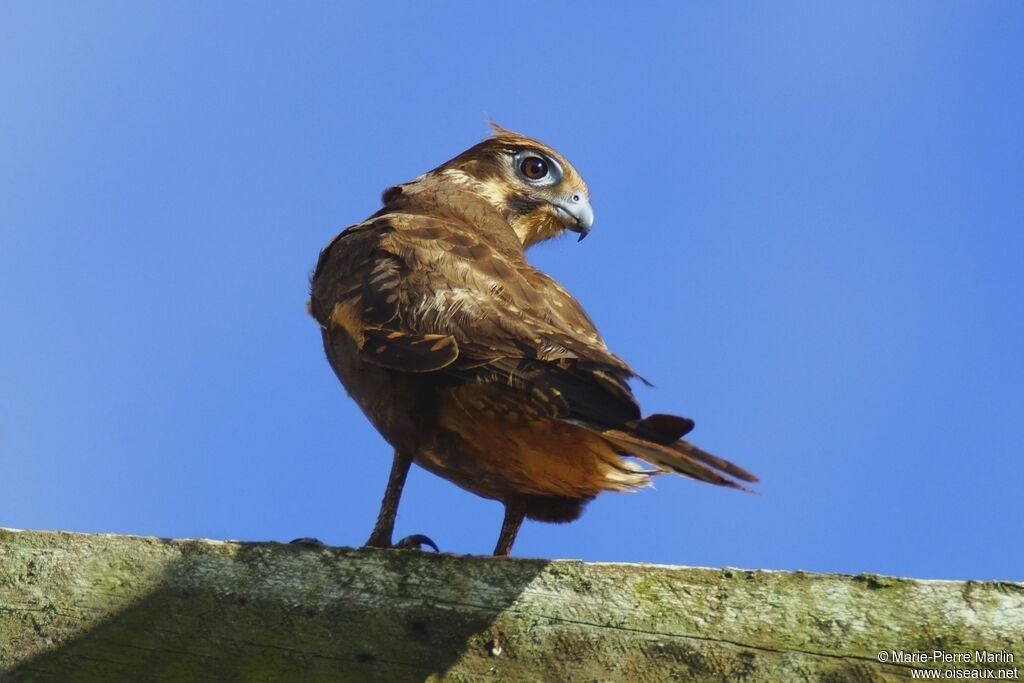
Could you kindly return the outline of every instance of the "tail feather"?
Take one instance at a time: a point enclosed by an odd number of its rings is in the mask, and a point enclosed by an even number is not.
[[[684,440],[680,440],[672,445],[674,449],[683,454],[713,467],[734,477],[750,483],[756,483],[760,480],[753,474],[736,464],[707,452]]]
[[[623,453],[633,455],[664,470],[671,471],[711,484],[749,491],[751,490],[734,479],[754,483],[758,481],[757,477],[743,468],[731,462],[707,452],[682,439],[666,444],[651,440],[649,435],[636,433],[594,425],[583,422],[573,421],[574,423],[600,435]]]
[[[643,437],[664,445],[672,444],[680,439],[693,429],[694,423],[691,419],[667,414],[653,414],[634,423],[627,424],[632,432]]]

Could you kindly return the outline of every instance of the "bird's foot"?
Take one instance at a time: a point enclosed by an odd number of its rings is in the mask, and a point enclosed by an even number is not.
[[[326,544],[314,537],[302,537],[291,540],[288,544],[316,547],[325,547]]]
[[[432,548],[436,552],[440,552],[438,547],[432,539],[425,535],[419,534],[415,534],[405,537],[393,544],[389,543],[376,543],[373,538],[367,542],[366,546],[371,547],[375,547],[397,549],[409,549],[424,550],[424,546]],[[326,547],[326,544],[314,537],[300,537],[289,542],[290,545],[299,545],[313,547]]]
[[[393,547],[401,549],[411,549],[424,550],[424,545],[432,548],[434,552],[440,552],[438,547],[432,539],[425,535],[421,534],[415,534],[405,537],[397,542]]]
[[[403,538],[396,543],[391,543],[389,539],[377,539],[372,537],[366,544],[367,547],[371,547],[397,549],[409,549],[424,550],[424,546],[430,547],[436,552],[440,552],[438,547],[432,539],[425,535],[421,534],[414,534]]]

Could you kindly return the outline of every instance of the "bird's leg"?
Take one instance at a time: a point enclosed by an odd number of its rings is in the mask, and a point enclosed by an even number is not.
[[[392,538],[399,502],[410,467],[412,463],[412,458],[396,449],[394,453],[393,461],[386,490],[381,505],[376,524],[366,544],[367,546],[388,548],[392,546]]]
[[[505,504],[505,514],[501,530],[493,554],[496,556],[508,556],[511,550],[525,516],[525,512],[522,506],[515,502],[507,501]]]
[[[419,534],[404,538],[397,544],[392,544],[392,539],[398,506],[404,486],[413,458],[396,449],[388,482],[376,523],[370,537],[366,543],[367,546],[385,548],[419,548],[423,545],[428,545],[436,551],[438,548],[430,538]]]

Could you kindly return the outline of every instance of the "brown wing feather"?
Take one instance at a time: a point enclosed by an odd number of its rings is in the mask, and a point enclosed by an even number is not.
[[[449,335],[432,334],[416,335],[393,331],[372,328],[364,330],[364,340],[361,349],[366,359],[375,364],[409,372],[430,372],[439,370],[448,366],[458,357],[459,351],[455,339]]]
[[[480,233],[479,227],[457,219],[408,213],[384,214],[340,234],[323,253],[317,272],[330,260],[331,282],[315,276],[311,309],[321,324],[343,326],[357,341],[366,361],[412,372],[445,371],[465,381],[506,384],[513,391],[541,393],[548,403],[566,406],[565,413],[611,425],[639,419],[639,409],[627,384],[634,371],[608,350],[589,317],[565,289],[526,262],[519,246]],[[424,355],[439,337],[450,337],[454,342]]]
[[[632,375],[627,365],[608,350],[592,323],[572,297],[552,280],[530,266],[522,256],[521,250],[504,250],[491,245],[472,226],[453,219],[445,221],[426,216],[398,214],[389,217],[392,230],[382,237],[381,248],[403,263],[405,271],[401,284],[399,306],[402,325],[413,332],[453,334],[460,343],[469,342],[483,355],[501,356],[505,355],[534,357],[542,360],[577,359],[609,366]]]

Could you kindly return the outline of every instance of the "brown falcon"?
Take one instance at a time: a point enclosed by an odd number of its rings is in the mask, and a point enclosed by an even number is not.
[[[394,447],[394,461],[380,513],[367,545],[391,547],[396,510],[408,470],[413,462],[475,494],[503,502],[506,513],[494,554],[508,555],[524,517],[553,523],[578,519],[585,504],[604,490],[631,491],[648,484],[652,475],[670,470],[712,484],[743,488],[736,480],[756,482],[754,475],[681,439],[694,426],[690,419],[668,415],[643,416],[627,382],[638,375],[609,350],[584,310],[563,286],[525,261],[524,249],[569,230],[586,237],[594,221],[587,186],[572,165],[553,149],[531,138],[495,127],[494,135],[413,181],[386,189],[381,210],[336,236],[321,253],[312,279],[310,311],[320,325],[326,354],[337,376],[377,430]],[[649,465],[645,468],[627,456],[635,456]]]

